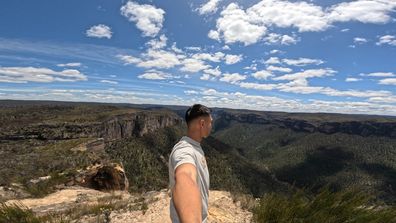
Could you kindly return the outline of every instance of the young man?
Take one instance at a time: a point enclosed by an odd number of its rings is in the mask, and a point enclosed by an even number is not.
[[[173,223],[202,223],[207,221],[208,211],[209,181],[209,174],[204,153],[200,144],[203,138],[209,136],[212,128],[212,118],[210,113],[210,109],[205,106],[199,104],[195,104],[186,111],[185,118],[188,127],[187,136],[183,136],[177,144],[173,148],[169,158],[169,179],[171,191],[170,212],[170,216]]]

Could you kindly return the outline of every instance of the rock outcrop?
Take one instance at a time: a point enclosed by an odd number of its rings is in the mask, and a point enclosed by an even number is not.
[[[40,216],[57,213],[61,215],[63,213],[68,217],[74,216],[71,222],[86,223],[95,223],[107,215],[111,223],[170,223],[169,210],[169,205],[170,199],[168,190],[154,191],[138,195],[132,195],[125,191],[120,191],[108,193],[81,187],[69,187],[39,199],[33,199],[13,200],[7,201],[7,205],[14,204],[21,204],[27,207]],[[252,213],[246,210],[242,209],[239,203],[234,203],[229,192],[221,191],[209,191],[209,212],[208,223],[246,223],[251,222],[252,217]],[[108,211],[104,210],[100,213],[92,214],[89,210],[90,206],[94,208],[98,205],[110,203],[117,208]]]
[[[102,191],[114,191],[116,190],[127,191],[129,186],[129,182],[125,173],[124,168],[120,164],[114,163],[110,163],[105,165],[103,164],[99,164],[89,167],[85,170],[81,171],[75,176],[67,183],[68,186],[77,185]]]

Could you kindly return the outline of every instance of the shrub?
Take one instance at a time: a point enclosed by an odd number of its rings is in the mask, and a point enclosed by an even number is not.
[[[324,223],[340,223],[344,222],[353,223],[369,223],[373,222],[380,223],[380,222],[387,223],[396,222],[396,208],[370,204],[371,196],[357,190],[350,189],[345,191],[335,192],[331,192],[327,186],[319,191],[316,195],[309,196],[301,190],[289,197],[283,195],[271,193],[265,196],[260,200],[259,204],[254,210],[254,218],[256,222],[275,223],[315,223],[319,222]]]

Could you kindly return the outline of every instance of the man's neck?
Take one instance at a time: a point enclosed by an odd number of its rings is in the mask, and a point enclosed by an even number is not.
[[[188,137],[199,143],[201,143],[202,139],[202,137],[196,134],[191,133],[193,132],[188,132],[187,135]]]

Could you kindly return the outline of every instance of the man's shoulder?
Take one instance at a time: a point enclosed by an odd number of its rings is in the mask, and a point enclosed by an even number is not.
[[[194,150],[193,146],[182,138],[180,141],[175,144],[172,150],[172,152],[178,150],[189,150],[193,151]]]

